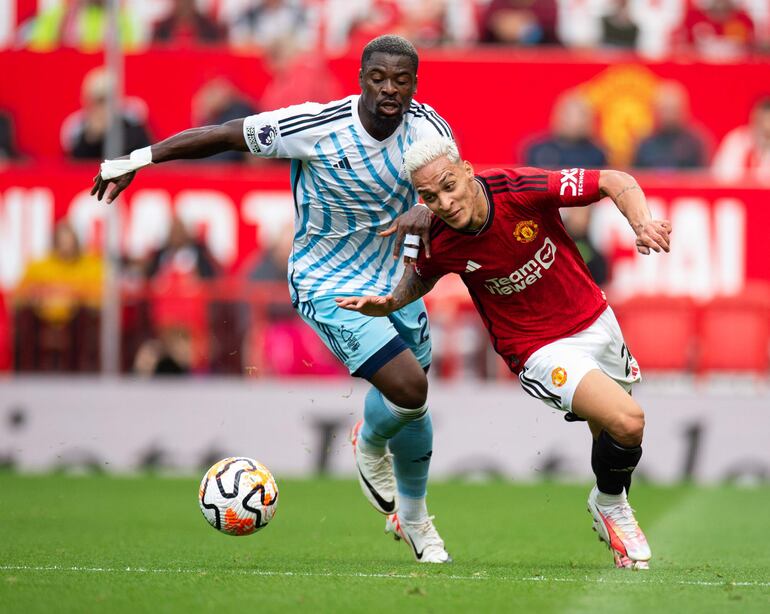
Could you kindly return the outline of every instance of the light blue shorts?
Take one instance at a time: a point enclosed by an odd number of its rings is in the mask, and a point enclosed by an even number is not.
[[[334,296],[323,296],[299,303],[296,308],[302,319],[312,327],[325,344],[349,370],[352,375],[368,379],[390,360],[405,349],[412,350],[423,369],[431,363],[431,347],[429,322],[424,302],[420,299],[385,317],[371,317],[337,307]]]

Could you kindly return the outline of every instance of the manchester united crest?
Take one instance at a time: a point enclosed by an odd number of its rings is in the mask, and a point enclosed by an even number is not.
[[[532,220],[518,222],[513,233],[518,241],[524,243],[528,243],[532,241],[537,237],[538,231],[538,225]]]
[[[566,383],[567,379],[567,373],[564,368],[558,367],[553,370],[551,374],[551,378],[553,383],[556,387],[561,387]]]

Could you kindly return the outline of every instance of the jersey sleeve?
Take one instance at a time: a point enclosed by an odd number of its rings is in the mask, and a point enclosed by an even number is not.
[[[602,198],[599,188],[599,170],[589,170],[581,168],[573,168],[556,171],[540,171],[548,174],[548,193],[557,207],[566,207],[585,206],[596,202]]]
[[[452,131],[449,125],[433,108],[426,104],[416,103],[416,107],[414,123],[415,127],[415,136],[414,140],[419,140],[435,138],[438,136],[443,136],[455,140]]]
[[[268,158],[308,159],[313,155],[315,145],[324,131],[328,132],[328,122],[342,117],[349,116],[351,101],[346,99],[327,104],[323,104],[310,102],[256,114],[245,118],[243,126],[243,135],[250,152],[256,156]]]

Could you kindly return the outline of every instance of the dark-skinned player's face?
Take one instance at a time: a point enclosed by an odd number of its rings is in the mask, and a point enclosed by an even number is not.
[[[409,57],[376,52],[372,54],[360,71],[359,78],[361,89],[361,98],[363,110],[372,116],[372,120],[379,124],[395,126],[399,124],[404,114],[408,109],[416,89],[417,78],[414,66]]]
[[[464,229],[470,225],[473,219],[476,205],[474,186],[474,170],[468,161],[451,162],[446,156],[442,156],[411,173],[412,182],[422,200],[431,210],[435,214],[451,227],[457,229]]]

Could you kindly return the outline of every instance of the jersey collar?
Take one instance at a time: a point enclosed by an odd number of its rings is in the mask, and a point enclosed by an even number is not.
[[[477,236],[486,232],[492,224],[494,218],[495,208],[493,197],[484,178],[476,174],[475,180],[478,181],[486,196],[489,205],[488,210],[487,217],[481,228],[474,230],[458,230],[458,232],[465,234]]]

